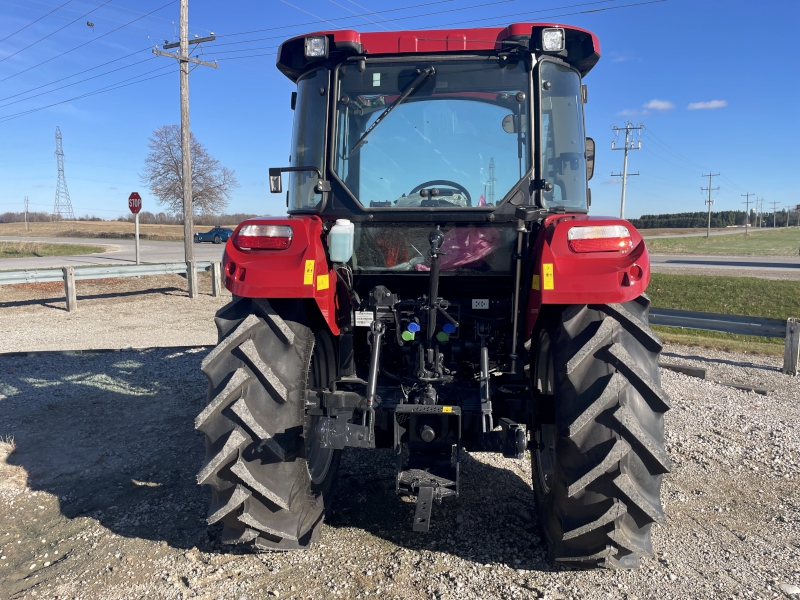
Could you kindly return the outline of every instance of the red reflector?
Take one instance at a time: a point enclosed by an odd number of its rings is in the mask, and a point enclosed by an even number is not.
[[[631,238],[625,238],[619,237],[617,238],[603,238],[570,240],[569,245],[571,250],[579,253],[594,252],[615,251],[626,252],[632,249],[633,244]]]
[[[633,246],[628,228],[620,225],[607,225],[605,226],[577,226],[570,229],[568,233],[568,243],[571,250],[576,253],[616,251],[621,252],[629,252]]]
[[[259,225],[253,224],[243,226],[239,231],[234,238],[233,243],[235,247],[241,250],[259,249],[280,250],[284,250],[290,247],[293,235],[293,229],[289,226],[267,225]]]

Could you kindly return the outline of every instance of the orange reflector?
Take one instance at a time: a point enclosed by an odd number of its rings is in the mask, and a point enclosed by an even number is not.
[[[241,250],[261,249],[280,250],[284,250],[289,248],[291,244],[293,233],[292,227],[288,226],[268,225],[262,225],[253,224],[243,226],[239,231],[234,238],[233,243],[235,247]]]
[[[571,250],[576,253],[603,252],[615,251],[624,253],[630,251],[633,245],[630,233],[627,227],[620,225],[610,225],[608,226],[580,226],[571,228],[568,233],[568,243]]]

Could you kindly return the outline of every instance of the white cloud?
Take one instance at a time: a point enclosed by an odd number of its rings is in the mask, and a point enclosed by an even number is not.
[[[723,100],[714,100],[706,102],[700,102],[690,103],[687,107],[688,110],[715,109],[727,106],[727,101]]]
[[[670,102],[665,100],[653,99],[644,105],[644,108],[649,109],[662,111],[671,110],[676,106]]]
[[[642,111],[635,109],[624,109],[617,114],[620,116],[639,116],[647,113],[645,112],[647,111]]]

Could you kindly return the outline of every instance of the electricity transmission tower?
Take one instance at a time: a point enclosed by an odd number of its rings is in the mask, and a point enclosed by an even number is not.
[[[625,128],[620,128],[614,125],[612,128],[615,133],[615,139],[611,145],[611,150],[624,150],[623,170],[621,174],[611,174],[612,177],[622,177],[622,190],[621,201],[620,218],[624,218],[626,196],[627,178],[634,175],[639,175],[639,172],[629,174],[627,171],[628,155],[628,151],[641,149],[641,131],[645,129],[642,123],[635,127],[631,122],[627,122]],[[625,131],[625,142],[623,148],[615,148],[616,139],[620,131]],[[630,139],[632,131],[638,132],[638,142]]]
[[[67,220],[74,221],[75,219],[65,178],[64,169],[64,154],[62,144],[62,136],[59,128],[57,125],[55,134],[56,144],[56,149],[55,153],[57,160],[58,176],[53,215],[53,220]]]
[[[712,187],[712,177],[721,175],[719,173],[715,174],[710,173],[707,175],[702,175],[701,177],[709,177],[709,183],[708,188],[701,187],[701,191],[708,191],[708,197],[705,202],[708,206],[707,238],[710,238],[711,209],[714,202],[711,197],[711,192],[714,191],[719,190],[719,187],[715,188]]]
[[[487,199],[488,203],[493,206],[495,201],[495,183],[496,183],[494,158],[492,157],[489,164],[489,171],[487,183],[487,188],[488,192]]]
[[[190,148],[189,75],[189,63],[217,68],[218,64],[196,59],[189,56],[189,44],[198,44],[216,39],[212,31],[209,37],[189,39],[188,8],[189,0],[180,0],[180,41],[176,43],[164,43],[163,50],[179,47],[179,53],[163,52],[153,47],[153,53],[159,56],[171,57],[178,60],[180,65],[180,93],[181,127],[182,169],[183,175],[183,209],[185,262],[194,264],[193,241],[193,223],[191,161]],[[197,276],[194,268],[187,268],[187,280],[190,298],[197,298]]]
[[[27,231],[29,230],[28,219],[28,213],[29,203],[28,198],[26,195],[24,202],[25,224],[25,230]]]
[[[744,203],[746,204],[745,225],[745,234],[747,237],[747,228],[750,214],[749,213],[749,196],[752,195],[756,195],[753,193],[744,193],[746,194],[741,194],[741,196],[746,197],[746,201]]]

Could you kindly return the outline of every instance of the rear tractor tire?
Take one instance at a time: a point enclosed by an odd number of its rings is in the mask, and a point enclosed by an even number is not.
[[[660,338],[648,327],[649,299],[645,295],[624,304],[569,306],[535,335],[531,369],[540,411],[532,433],[533,481],[539,521],[547,542],[549,559],[584,567],[638,568],[641,556],[652,556],[651,524],[664,522],[664,514],[660,499],[662,475],[670,471],[670,460],[665,450],[663,414],[670,408],[670,401],[660,384],[658,359],[662,346]]]
[[[331,498],[340,452],[319,448],[314,433],[317,418],[306,414],[305,387],[325,387],[336,375],[336,360],[333,338],[324,326],[313,328],[301,301],[238,298],[218,311],[216,319],[220,342],[201,363],[209,382],[206,407],[195,420],[195,427],[206,435],[206,462],[197,477],[198,483],[209,485],[213,492],[207,523],[223,522],[222,543],[246,543],[262,550],[302,550],[318,539],[322,522]]]

